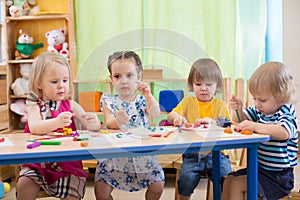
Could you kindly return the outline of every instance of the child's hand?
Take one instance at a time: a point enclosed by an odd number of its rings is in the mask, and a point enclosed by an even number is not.
[[[70,112],[63,112],[59,114],[56,119],[58,123],[58,128],[61,128],[69,126],[72,122],[71,117],[72,119],[73,114]]]
[[[116,114],[116,122],[119,127],[123,124],[129,121],[130,118],[129,117],[126,113],[126,110],[123,108],[119,110]]]
[[[179,115],[175,117],[173,121],[174,126],[182,126],[182,125],[187,123],[187,122],[186,118]]]
[[[210,124],[214,122],[216,120],[211,119],[213,118],[206,117],[204,118],[200,118],[196,120],[195,124]]]
[[[232,95],[232,96],[229,101],[229,107],[233,110],[242,110],[243,104],[241,100],[236,97],[237,96]]]
[[[87,123],[98,123],[98,121],[96,113],[88,112],[83,114],[82,113],[81,118],[84,118],[82,119],[86,120]]]
[[[96,113],[88,112],[89,113],[85,113],[81,115],[81,118],[85,120],[86,122],[86,128],[89,130],[99,130],[101,128],[100,125],[99,121],[97,117]]]
[[[151,92],[149,85],[147,83],[139,81],[137,81],[137,89],[141,94],[141,95],[145,96],[150,94]]]
[[[255,132],[255,128],[257,125],[257,123],[252,121],[246,120],[243,121],[237,125],[237,129],[240,131],[241,130],[247,130]]]

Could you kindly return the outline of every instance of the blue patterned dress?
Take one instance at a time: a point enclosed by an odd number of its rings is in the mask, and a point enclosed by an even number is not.
[[[138,191],[145,188],[158,181],[163,181],[165,180],[163,171],[158,161],[156,156],[135,156],[137,157],[119,158],[99,159],[96,169],[95,177],[95,181],[99,181],[104,182],[110,185],[115,188],[122,190],[131,192]],[[101,109],[103,109],[102,105],[105,102],[107,106],[114,114],[121,108],[125,108],[127,113],[130,118],[129,122],[122,125],[121,129],[125,128],[146,127],[148,126],[148,117],[145,111],[146,109],[146,100],[144,96],[139,95],[138,94],[133,102],[125,102],[120,100],[116,94],[112,96],[108,94],[103,94],[100,103]]]

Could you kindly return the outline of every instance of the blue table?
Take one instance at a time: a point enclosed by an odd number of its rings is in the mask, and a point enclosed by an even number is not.
[[[184,131],[180,133],[175,132],[167,138],[161,137],[146,137],[136,138],[128,142],[114,142],[106,138],[100,133],[93,133],[93,137],[90,138],[88,147],[81,147],[79,142],[75,142],[70,139],[62,140],[62,144],[58,146],[47,145],[32,149],[27,149],[26,146],[29,143],[25,140],[41,137],[23,133],[2,135],[11,141],[12,145],[6,144],[0,144],[0,165],[21,164],[39,162],[82,160],[117,157],[125,157],[147,155],[172,154],[181,154],[187,152],[213,151],[213,164],[214,200],[220,199],[221,193],[221,180],[220,151],[224,149],[247,148],[248,178],[247,182],[248,186],[247,191],[248,199],[255,200],[258,198],[258,194],[257,149],[259,143],[270,140],[269,136],[263,135],[249,135],[215,138],[204,138],[200,135]]]

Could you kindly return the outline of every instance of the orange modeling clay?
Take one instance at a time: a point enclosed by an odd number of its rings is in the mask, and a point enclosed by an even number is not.
[[[224,133],[231,134],[234,132],[229,128],[225,128],[224,131]]]
[[[247,135],[252,135],[253,133],[253,131],[245,130],[241,130],[241,132],[239,133]]]
[[[81,147],[87,147],[88,146],[88,142],[86,141],[82,141],[80,144]]]

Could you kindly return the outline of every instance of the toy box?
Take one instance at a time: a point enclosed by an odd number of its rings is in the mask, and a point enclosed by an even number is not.
[[[144,69],[143,72],[143,79],[146,80],[152,80],[163,79],[162,70],[163,69]]]
[[[8,129],[9,125],[8,118],[8,106],[6,105],[0,105],[0,130]]]
[[[6,83],[6,80],[2,79],[4,80],[0,80],[0,91],[4,91],[0,96],[0,104],[6,104],[7,102],[7,92],[6,92],[7,90],[6,85],[7,87]]]

